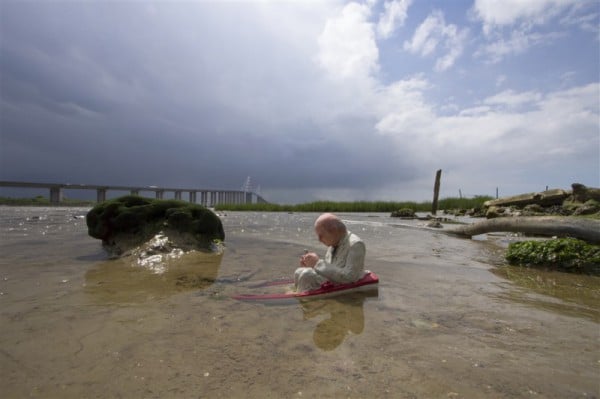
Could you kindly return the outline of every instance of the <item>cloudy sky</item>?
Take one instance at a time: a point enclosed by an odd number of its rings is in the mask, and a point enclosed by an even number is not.
[[[541,0],[179,1],[1,1],[0,8],[0,180],[240,189],[249,175],[267,201],[293,203],[317,200],[431,200],[436,169],[443,169],[441,196],[495,195],[497,186],[501,196],[542,190],[548,187],[569,188],[572,182],[600,186],[600,81],[599,26],[600,3],[596,0]]]

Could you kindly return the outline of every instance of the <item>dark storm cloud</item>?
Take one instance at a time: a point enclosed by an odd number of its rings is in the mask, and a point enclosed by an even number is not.
[[[595,186],[598,179],[598,95],[597,64],[583,67],[592,47],[597,53],[597,34],[561,36],[562,40],[545,40],[548,51],[559,53],[567,48],[575,55],[567,57],[543,57],[544,72],[531,79],[541,59],[539,53],[518,47],[501,55],[506,61],[491,64],[479,56],[483,48],[500,52],[517,43],[503,36],[478,35],[489,21],[447,20],[442,15],[465,15],[468,6],[442,2],[435,13],[419,2],[412,2],[402,29],[404,15],[383,15],[399,8],[384,6],[382,1],[339,1],[323,2],[103,2],[0,1],[0,180],[11,180],[238,189],[249,175],[269,200],[294,202],[317,199],[428,199],[435,169],[444,168],[443,195],[455,195],[459,188],[471,195],[492,193],[497,185],[506,185],[512,193],[537,190],[541,184],[567,188],[574,180]],[[547,31],[565,29],[558,18],[537,18]],[[392,19],[400,24],[381,37],[378,23]],[[580,8],[589,20],[598,20],[590,5]],[[520,30],[518,14],[516,18],[509,26]],[[425,49],[424,44],[440,43]]]
[[[314,88],[309,84],[317,76],[311,60],[253,22],[251,17],[232,7],[204,7],[200,4],[164,6],[141,3],[23,3],[9,2],[2,5],[2,31],[0,69],[2,81],[1,159],[0,178],[4,180],[61,181],[92,183],[238,188],[249,174],[264,188],[375,187],[403,175],[405,169],[384,137],[373,139],[373,119],[358,116],[348,121],[340,120],[335,129],[329,129],[313,115],[334,100],[325,87]]]

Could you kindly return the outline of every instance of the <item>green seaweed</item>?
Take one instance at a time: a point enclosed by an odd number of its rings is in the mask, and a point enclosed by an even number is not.
[[[541,241],[524,241],[511,243],[508,248],[505,258],[510,264],[531,267],[544,267],[550,269],[570,272],[600,275],[600,246],[590,244],[574,238],[558,238],[554,239]]]

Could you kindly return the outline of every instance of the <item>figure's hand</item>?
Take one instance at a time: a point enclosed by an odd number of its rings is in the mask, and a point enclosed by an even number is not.
[[[301,266],[313,268],[317,263],[319,259],[318,255],[316,253],[312,252],[311,253],[307,253],[302,256],[300,260],[300,262]]]

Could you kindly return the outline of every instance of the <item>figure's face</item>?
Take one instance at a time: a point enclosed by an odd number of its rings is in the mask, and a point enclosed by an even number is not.
[[[315,226],[315,232],[320,242],[327,246],[334,246],[338,244],[339,239],[336,234],[333,233],[326,230],[322,227],[322,226],[319,225]]]

